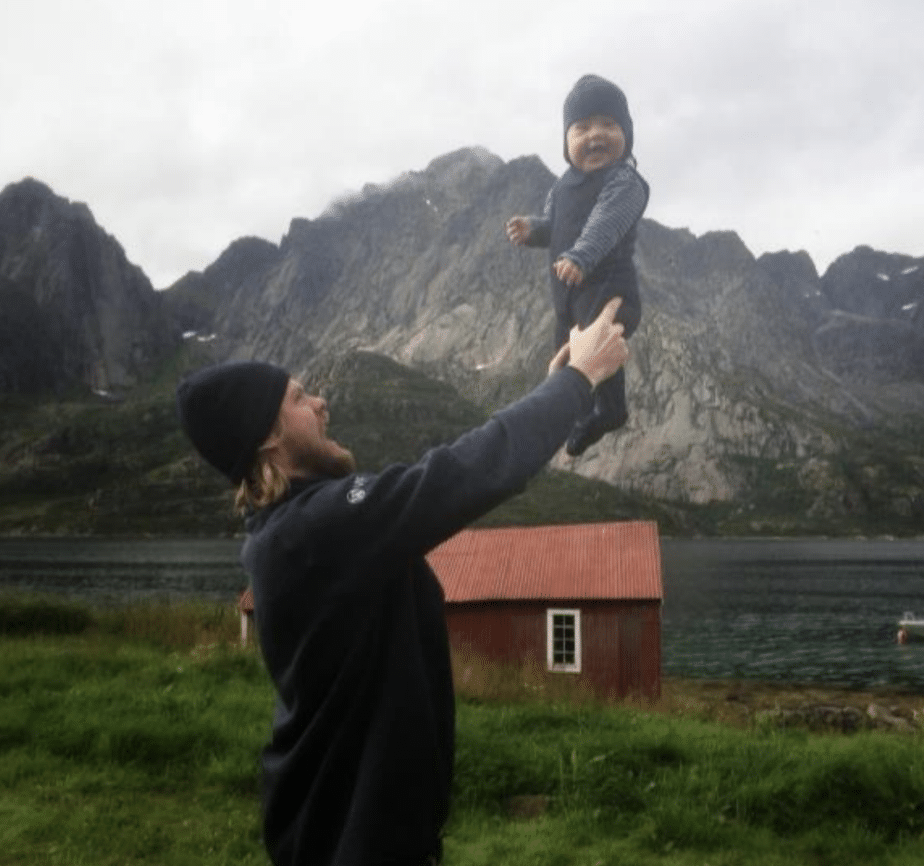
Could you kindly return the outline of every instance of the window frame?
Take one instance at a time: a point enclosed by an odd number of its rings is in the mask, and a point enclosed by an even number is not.
[[[546,618],[547,670],[551,672],[572,673],[580,673],[582,669],[581,610],[572,608],[548,608]],[[574,662],[556,663],[554,659],[554,624],[556,616],[568,616],[573,617],[574,636]]]

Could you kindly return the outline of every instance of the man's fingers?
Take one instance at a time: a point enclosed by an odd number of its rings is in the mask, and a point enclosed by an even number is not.
[[[615,318],[616,314],[623,300],[619,297],[614,297],[606,304],[601,312],[601,315],[606,317],[607,321],[612,322]]]
[[[587,328],[602,324],[608,326],[615,326],[619,329],[619,333],[622,334],[624,330],[624,325],[615,321],[615,316],[622,302],[622,298],[616,297],[607,302],[594,322],[589,323],[586,327]],[[585,330],[576,325],[570,331],[572,338],[577,334]]]

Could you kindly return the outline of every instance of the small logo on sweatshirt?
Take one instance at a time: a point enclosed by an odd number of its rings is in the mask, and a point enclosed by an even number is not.
[[[361,503],[367,496],[366,484],[368,480],[362,476],[356,476],[352,485],[347,493],[347,500],[349,504],[353,505]]]

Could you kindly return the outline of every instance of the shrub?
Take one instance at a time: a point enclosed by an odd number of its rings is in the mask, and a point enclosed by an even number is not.
[[[0,598],[0,633],[11,636],[80,634],[95,624],[95,619],[87,608],[71,602],[39,597],[25,596],[5,592]]]

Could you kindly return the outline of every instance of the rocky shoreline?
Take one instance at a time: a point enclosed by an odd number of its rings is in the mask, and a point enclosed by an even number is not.
[[[800,685],[743,680],[708,680],[665,678],[662,683],[662,698],[651,709],[744,727],[798,728],[821,732],[852,733],[867,730],[883,730],[901,733],[914,733],[924,728],[924,694],[901,688],[858,690],[812,684]]]

